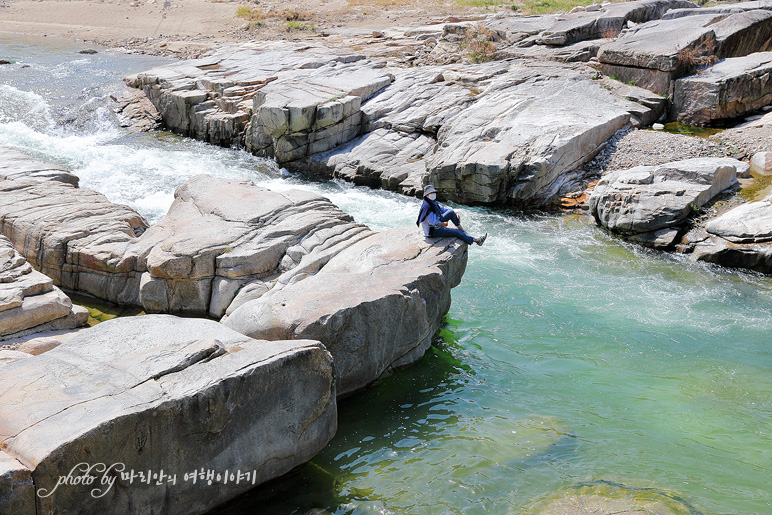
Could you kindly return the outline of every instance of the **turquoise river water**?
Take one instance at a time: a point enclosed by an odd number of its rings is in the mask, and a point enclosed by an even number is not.
[[[311,463],[232,502],[221,513],[296,513],[515,514],[536,512],[553,498],[590,491],[633,504],[648,499],[683,514],[772,514],[772,278],[695,264],[679,256],[647,251],[603,233],[585,216],[523,216],[509,211],[460,207],[466,226],[473,233],[490,232],[486,246],[470,248],[468,268],[434,346],[419,363],[340,403],[339,430],[334,439]],[[101,51],[94,55],[76,54],[83,45],[0,33],[0,58],[16,61],[0,67],[0,143],[66,166],[81,178],[81,186],[101,191],[114,201],[129,204],[152,221],[160,220],[171,203],[174,189],[196,173],[245,178],[275,189],[300,187],[324,194],[357,219],[377,230],[414,224],[419,200],[337,182],[317,182],[280,170],[275,164],[235,149],[218,148],[167,133],[133,134],[119,126],[109,107],[108,95],[121,87],[121,78],[169,60]]]

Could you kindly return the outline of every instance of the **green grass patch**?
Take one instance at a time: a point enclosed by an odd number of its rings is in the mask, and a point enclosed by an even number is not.
[[[236,10],[236,17],[244,19],[251,21],[257,21],[262,20],[264,15],[261,9],[253,8],[246,6],[239,6]]]
[[[295,21],[288,21],[286,24],[286,29],[288,32],[295,31],[311,31],[315,30],[315,25],[312,23],[307,23]]]
[[[522,5],[521,9],[524,14],[532,15],[539,14],[548,14],[558,12],[569,12],[573,7],[580,6],[586,6],[594,3],[593,0],[526,0]]]

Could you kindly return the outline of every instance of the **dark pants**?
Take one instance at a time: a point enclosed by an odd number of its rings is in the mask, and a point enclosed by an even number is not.
[[[462,230],[445,227],[430,227],[430,237],[457,237],[470,245],[474,242],[474,238]],[[446,208],[443,213],[440,219],[443,222],[451,221],[454,225],[459,226],[460,224],[458,217],[454,210]]]

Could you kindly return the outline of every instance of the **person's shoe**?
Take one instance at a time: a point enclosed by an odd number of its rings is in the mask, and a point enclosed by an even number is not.
[[[477,244],[481,246],[482,246],[487,238],[488,234],[489,233],[485,233],[483,236],[477,239]]]

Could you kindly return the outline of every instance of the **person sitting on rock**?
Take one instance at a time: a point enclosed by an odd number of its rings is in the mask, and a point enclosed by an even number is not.
[[[476,243],[482,246],[487,237],[487,233],[480,237],[475,238],[465,232],[461,226],[460,217],[453,209],[441,206],[436,200],[436,189],[431,185],[427,185],[424,189],[424,198],[419,213],[416,225],[421,227],[425,237],[456,237],[462,240],[468,244]],[[448,221],[452,221],[457,228],[448,228]]]

